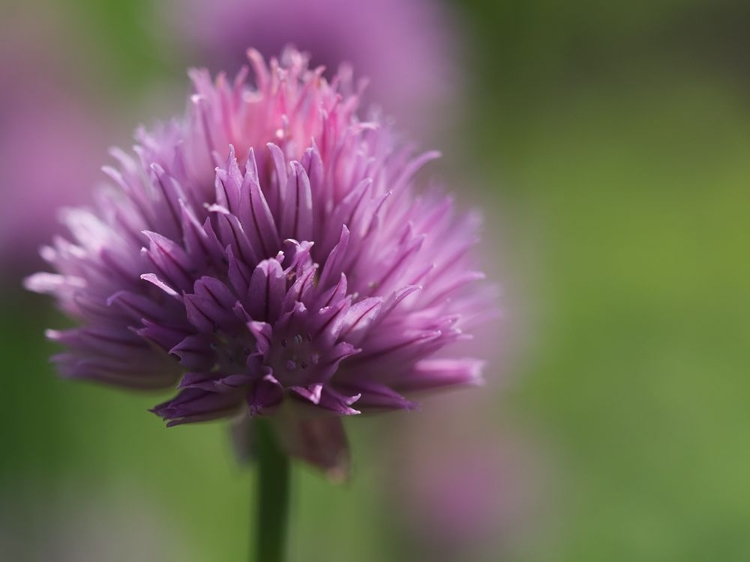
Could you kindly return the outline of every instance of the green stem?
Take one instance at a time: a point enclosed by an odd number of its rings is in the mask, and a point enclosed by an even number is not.
[[[268,423],[258,419],[255,425],[256,435],[255,441],[258,466],[257,481],[257,509],[255,547],[256,562],[283,562],[285,557],[289,496],[290,464],[288,458],[280,449],[272,429]]]

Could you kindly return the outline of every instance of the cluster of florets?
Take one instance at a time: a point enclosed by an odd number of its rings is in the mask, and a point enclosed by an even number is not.
[[[341,74],[328,83],[321,69],[309,69],[304,55],[292,50],[267,65],[256,52],[249,52],[256,84],[248,85],[245,70],[231,83],[221,74],[214,83],[206,71],[191,72],[195,90],[185,118],[138,134],[134,157],[114,150],[119,166],[105,169],[115,184],[100,194],[97,210],[69,209],[63,218],[72,238],[58,237],[42,254],[58,273],[39,273],[26,282],[31,290],[53,294],[64,311],[78,321],[80,327],[48,334],[68,349],[55,358],[62,375],[130,387],[159,389],[179,385],[177,396],[153,409],[171,425],[245,414],[271,417],[291,453],[326,467],[336,466],[341,450],[340,416],[373,410],[413,408],[415,392],[479,382],[481,362],[435,353],[467,336],[467,329],[486,312],[490,300],[468,251],[475,244],[476,215],[455,215],[452,200],[435,191],[416,193],[413,176],[435,153],[413,156],[411,149],[400,144],[385,124],[357,119],[357,98],[349,76]]]

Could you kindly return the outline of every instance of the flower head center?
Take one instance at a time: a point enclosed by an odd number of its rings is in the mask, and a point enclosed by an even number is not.
[[[277,380],[286,386],[303,385],[311,383],[320,361],[320,354],[313,342],[312,336],[308,333],[291,333],[279,338],[273,342],[269,363]]]

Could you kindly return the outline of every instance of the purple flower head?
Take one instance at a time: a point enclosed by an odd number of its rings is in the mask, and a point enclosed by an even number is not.
[[[267,65],[256,51],[249,52],[256,86],[247,85],[245,70],[231,83],[221,74],[213,83],[206,71],[191,71],[194,89],[185,118],[139,134],[134,156],[113,150],[119,166],[105,169],[115,185],[99,194],[97,210],[72,209],[63,216],[72,239],[57,238],[42,254],[58,273],[38,273],[27,280],[28,289],[54,295],[60,307],[81,324],[76,328],[47,334],[68,349],[54,358],[62,375],[134,388],[168,388],[179,382],[177,396],[153,409],[171,425],[243,415],[269,417],[289,453],[331,470],[343,469],[346,449],[340,417],[367,411],[414,408],[413,396],[423,391],[479,382],[481,362],[437,352],[469,336],[467,331],[491,308],[491,291],[474,283],[483,276],[474,270],[470,250],[476,240],[477,216],[455,214],[451,199],[433,191],[417,194],[413,175],[436,153],[414,156],[410,148],[399,144],[387,125],[359,120],[349,75],[341,74],[329,83],[293,49]]]
[[[184,39],[183,50],[219,68],[235,70],[245,63],[244,53],[250,44],[266,56],[278,53],[289,43],[311,53],[313,65],[324,64],[331,74],[343,63],[351,64],[359,75],[370,80],[366,98],[381,104],[387,112],[420,131],[445,119],[452,109],[461,83],[458,63],[460,43],[456,38],[458,25],[442,1],[430,0],[221,0],[190,0],[186,2],[168,3],[164,9],[167,22],[177,28],[178,33],[170,35]],[[163,37],[163,26],[158,33]]]

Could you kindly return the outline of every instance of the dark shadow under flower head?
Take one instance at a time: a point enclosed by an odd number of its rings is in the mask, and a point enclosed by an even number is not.
[[[436,192],[416,193],[412,177],[435,153],[414,156],[384,124],[359,121],[350,77],[341,73],[329,84],[322,76],[322,69],[310,70],[303,55],[290,49],[267,65],[255,51],[248,53],[255,73],[255,87],[247,85],[245,70],[231,83],[221,74],[214,83],[206,71],[190,72],[195,88],[186,116],[150,132],[138,131],[134,157],[115,150],[118,167],[104,168],[115,184],[99,194],[98,210],[69,209],[63,217],[72,239],[57,238],[42,254],[58,273],[38,273],[27,280],[28,289],[54,295],[62,309],[81,323],[77,328],[47,334],[68,348],[54,359],[63,375],[134,388],[165,388],[180,383],[177,396],[153,409],[171,425],[235,416],[269,416],[290,453],[331,470],[341,465],[345,448],[340,416],[369,411],[414,408],[413,395],[433,389],[480,382],[481,362],[436,352],[468,336],[466,332],[492,308],[491,289],[475,282],[483,277],[473,269],[470,248],[476,243],[477,216],[454,214],[452,200]]]

